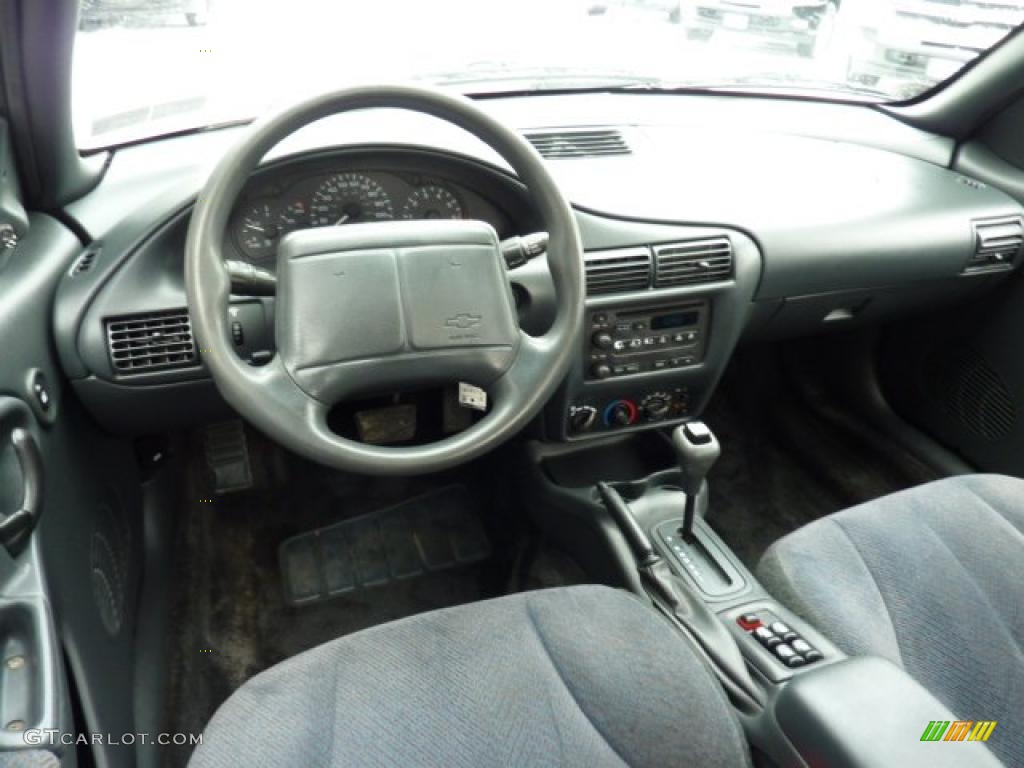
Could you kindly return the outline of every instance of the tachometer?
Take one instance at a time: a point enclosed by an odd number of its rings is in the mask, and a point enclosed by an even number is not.
[[[452,191],[440,185],[431,184],[418,187],[409,196],[401,209],[401,218],[417,220],[422,219],[463,219],[463,211],[460,201]]]
[[[252,204],[243,210],[236,226],[236,240],[246,256],[255,261],[264,261],[273,258],[276,254],[276,246],[281,233],[278,224],[278,214],[275,204],[269,201],[261,201]]]
[[[394,218],[393,204],[389,196],[379,183],[365,174],[353,173],[342,173],[332,176],[322,183],[312,199],[310,207],[310,225],[315,227],[339,225],[349,223],[389,220]]]

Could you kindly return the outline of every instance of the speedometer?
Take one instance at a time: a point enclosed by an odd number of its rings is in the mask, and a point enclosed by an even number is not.
[[[349,223],[380,221],[394,219],[394,213],[392,201],[381,185],[369,176],[357,173],[341,173],[330,177],[322,183],[313,196],[310,207],[310,225],[315,227],[339,225]]]
[[[401,211],[401,219],[463,219],[463,212],[461,204],[453,192],[442,186],[434,184],[429,184],[415,189],[406,200]]]

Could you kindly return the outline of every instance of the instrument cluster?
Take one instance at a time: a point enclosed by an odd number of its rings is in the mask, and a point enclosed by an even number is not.
[[[230,229],[231,244],[244,260],[265,267],[272,267],[276,262],[278,244],[285,235],[296,230],[400,219],[457,219],[470,218],[487,220],[502,235],[508,225],[503,215],[481,196],[459,184],[437,176],[405,171],[342,168],[289,177],[286,173],[257,184],[243,196],[232,218]]]

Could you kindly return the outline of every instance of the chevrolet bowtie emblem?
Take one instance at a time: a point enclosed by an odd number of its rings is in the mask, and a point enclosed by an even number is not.
[[[465,313],[462,313],[450,318],[445,321],[445,326],[460,329],[467,329],[479,326],[482,320],[482,316]]]

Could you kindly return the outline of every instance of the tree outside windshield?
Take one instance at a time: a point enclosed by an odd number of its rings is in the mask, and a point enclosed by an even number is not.
[[[107,146],[156,135],[253,117],[277,103],[346,84],[417,80],[473,93],[609,87],[733,89],[789,93],[810,97],[884,101],[909,99],[949,78],[1024,22],[1024,0],[547,0],[458,0],[349,2],[345,0],[83,0],[75,51],[73,92],[76,135],[82,148]]]

